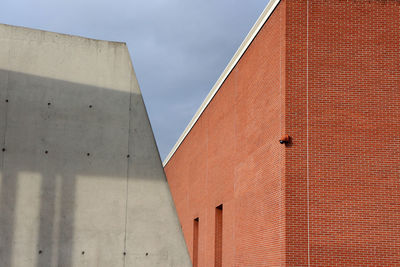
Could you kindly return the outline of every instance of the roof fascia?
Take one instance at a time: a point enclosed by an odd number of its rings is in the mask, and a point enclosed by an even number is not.
[[[165,159],[163,164],[164,168],[167,164],[191,130],[203,112],[211,101],[222,85],[248,48],[259,32],[265,23],[278,5],[281,0],[270,0],[268,4],[252,28],[240,46],[219,78],[195,114],[181,135],[178,140]]]

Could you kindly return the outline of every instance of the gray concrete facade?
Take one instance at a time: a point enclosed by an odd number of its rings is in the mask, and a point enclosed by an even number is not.
[[[167,182],[165,177],[148,117],[126,45],[122,43],[101,41],[0,24],[0,142],[1,146],[0,157],[0,266],[35,266],[39,267],[54,266],[64,267],[81,266],[163,266],[192,266],[188,254]]]

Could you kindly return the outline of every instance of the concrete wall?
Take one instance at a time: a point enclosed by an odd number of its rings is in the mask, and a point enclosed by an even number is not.
[[[191,265],[147,115],[126,45],[122,43],[100,41],[4,25],[0,26],[0,142],[5,151],[0,151],[0,266],[164,266],[187,266]]]
[[[280,266],[285,263],[284,202],[284,155],[285,147],[277,142],[284,132],[284,99],[285,15],[285,5],[279,5],[274,11],[271,16],[223,84],[165,167],[167,176],[182,225],[188,248],[193,257],[194,246],[194,219],[199,217],[198,266],[221,266],[220,255],[221,250],[215,243],[216,234],[219,230],[216,207],[223,204],[222,219],[222,265],[227,267],[236,266]]]

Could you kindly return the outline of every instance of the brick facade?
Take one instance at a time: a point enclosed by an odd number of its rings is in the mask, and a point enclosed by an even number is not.
[[[165,170],[190,253],[198,245],[198,266],[214,266],[219,252],[215,245],[217,207],[223,203],[222,236],[222,266],[389,266],[400,265],[400,137],[400,5],[399,1],[282,0],[277,7],[166,166]],[[294,139],[291,145],[280,145],[278,140],[285,132]],[[194,218],[199,218],[198,244],[193,244]]]
[[[286,109],[285,119],[288,133],[294,137],[293,147],[286,148],[286,248],[288,266],[303,266],[307,264],[307,242],[309,246],[309,259],[312,266],[400,266],[400,192],[399,188],[400,168],[400,140],[398,136],[400,129],[400,1],[338,1],[315,0],[307,2],[303,1],[287,1]],[[309,242],[307,236],[307,128],[307,90],[308,94],[308,158]],[[307,41],[307,12],[308,16],[308,46]]]

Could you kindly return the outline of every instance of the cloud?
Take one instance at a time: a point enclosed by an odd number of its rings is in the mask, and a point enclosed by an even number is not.
[[[268,0],[241,1],[237,0],[146,0],[115,0],[111,1],[99,0],[36,0],[3,0],[0,16],[1,23],[23,26],[101,39],[127,42],[142,91],[162,159],[167,155],[200,105],[252,26],[267,4]]]

